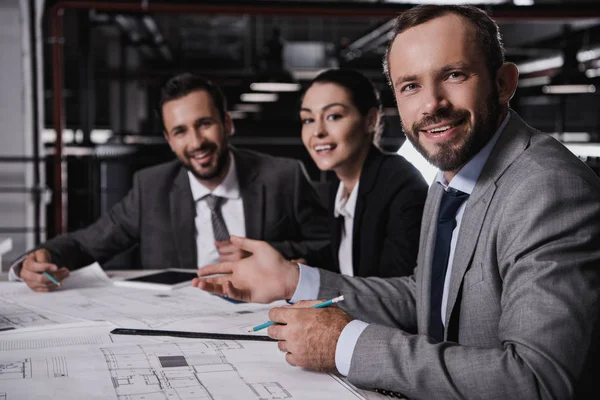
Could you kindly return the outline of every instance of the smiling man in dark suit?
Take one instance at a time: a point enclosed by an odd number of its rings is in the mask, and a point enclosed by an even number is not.
[[[141,269],[179,268],[197,268],[217,262],[239,260],[249,254],[232,245],[228,238],[230,234],[265,240],[289,258],[304,258],[327,244],[326,213],[300,162],[296,160],[270,156],[251,151],[232,148],[228,139],[233,133],[233,123],[226,110],[225,98],[219,88],[203,78],[187,73],[172,78],[162,87],[159,108],[165,138],[178,160],[141,170],[134,177],[132,190],[109,213],[87,228],[49,240],[15,264],[11,272],[37,291],[50,291],[54,285],[41,273],[47,271],[60,280],[67,278],[69,271],[96,261],[102,263],[135,245],[139,246]]]

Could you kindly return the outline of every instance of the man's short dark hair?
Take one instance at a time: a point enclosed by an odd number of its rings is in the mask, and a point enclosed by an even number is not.
[[[169,79],[161,88],[157,112],[162,128],[165,129],[162,113],[163,105],[167,102],[181,98],[195,91],[206,91],[210,96],[217,110],[222,122],[225,123],[225,115],[227,111],[226,99],[219,87],[207,79],[191,73],[187,72],[175,76]]]
[[[491,79],[495,79],[497,70],[501,67],[505,60],[505,53],[501,37],[498,26],[488,15],[485,11],[473,6],[445,5],[421,5],[412,8],[403,13],[396,18],[395,24],[393,30],[393,38],[389,41],[383,62],[383,68],[389,84],[393,87],[389,69],[389,54],[393,43],[396,37],[403,32],[411,28],[425,23],[442,16],[449,14],[454,14],[464,18],[471,23],[475,31],[474,38],[477,43],[486,62]]]

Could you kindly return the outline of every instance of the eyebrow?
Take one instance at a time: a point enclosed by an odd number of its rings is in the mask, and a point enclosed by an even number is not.
[[[455,62],[457,63],[448,64],[434,72],[438,75],[446,73],[453,70],[459,69],[466,70],[470,69],[469,64],[462,62]],[[400,85],[405,82],[415,81],[418,80],[418,75],[405,75],[397,78],[394,82],[394,87],[398,87]]]
[[[202,123],[200,122],[207,121],[215,121],[215,119],[214,118],[210,116],[205,116],[207,117],[201,117],[195,120],[194,123],[195,124]],[[177,130],[183,130],[187,129],[187,126],[184,124],[179,124],[181,125],[177,125],[170,130],[169,133],[172,133],[176,131]]]
[[[169,134],[173,134],[175,131],[187,129],[185,125],[175,125],[170,131],[169,129]]]
[[[339,106],[345,109],[348,109],[348,106],[344,104],[340,103],[330,103],[332,104],[328,104],[322,107],[322,111],[325,111],[335,106]],[[308,108],[304,107],[303,106],[300,110],[300,112],[304,111],[307,112],[311,112],[312,114],[312,110]]]

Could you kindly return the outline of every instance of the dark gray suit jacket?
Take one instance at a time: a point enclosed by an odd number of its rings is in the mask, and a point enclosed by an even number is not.
[[[49,250],[55,262],[71,269],[82,267],[96,261],[102,264],[118,254],[135,246],[139,246],[140,266],[134,266],[146,269],[181,268],[197,268],[195,233],[195,206],[186,169],[176,160],[139,171],[133,178],[133,187],[121,202],[116,205],[105,215],[89,227],[49,240],[40,247]],[[267,241],[288,258],[306,257],[310,253],[327,245],[329,236],[326,211],[318,199],[317,193],[307,178],[303,165],[296,160],[271,156],[247,150],[235,149],[234,153],[243,204],[247,237]]]
[[[397,278],[350,278],[322,271],[320,299],[345,294],[345,301],[340,305],[354,316],[371,323],[360,335],[353,354],[348,379],[361,387],[380,388],[402,393],[410,398],[433,399],[543,399],[598,398],[598,358],[595,353],[599,339],[598,327],[600,308],[600,181],[591,170],[554,139],[527,126],[516,114],[512,113],[510,121],[491,154],[466,205],[462,220],[451,273],[445,325],[446,342],[438,343],[428,337],[431,266],[436,232],[436,221],[443,189],[435,183],[430,190],[424,210],[417,267],[413,276]]]

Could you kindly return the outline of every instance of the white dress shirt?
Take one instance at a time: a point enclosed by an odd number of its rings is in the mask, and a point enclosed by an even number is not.
[[[246,232],[242,197],[241,197],[235,165],[235,159],[232,153],[230,153],[230,167],[223,181],[212,191],[201,184],[192,173],[188,171],[188,176],[192,194],[196,207],[195,225],[196,231],[197,262],[198,268],[218,262],[219,258],[219,254],[216,248],[211,219],[211,212],[205,199],[207,195],[211,194],[225,198],[221,206],[221,212],[230,235],[245,236]]]
[[[509,113],[491,139],[454,177],[449,184],[444,178],[443,173],[439,171],[436,180],[438,184],[442,184],[445,188],[450,187],[471,194],[492,149],[508,123],[510,117]],[[359,320],[354,320],[347,324],[341,333],[337,343],[335,357],[336,367],[343,376],[348,376],[353,352],[359,337],[369,324]],[[318,269],[300,264],[300,279],[294,295],[290,301],[295,302],[302,300],[313,300],[317,298],[320,286],[320,277]],[[445,321],[448,293],[453,259],[463,214],[468,200],[461,205],[457,212],[456,219],[456,226],[452,234],[451,244],[442,300],[442,320]]]
[[[340,272],[345,275],[353,276],[353,232],[354,216],[358,193],[359,182],[357,181],[349,196],[345,196],[345,189],[342,182],[339,184],[335,199],[334,214],[336,218],[341,216],[345,219],[342,228],[339,251],[338,252],[338,263],[340,268]]]

